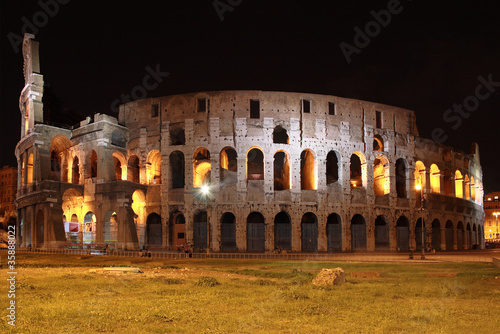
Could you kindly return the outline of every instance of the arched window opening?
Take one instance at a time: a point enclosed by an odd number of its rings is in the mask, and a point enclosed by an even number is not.
[[[434,164],[432,164],[430,168],[430,174],[431,192],[434,193],[438,193],[438,195],[441,191],[440,186],[440,176],[441,176],[439,168]]]
[[[265,220],[262,214],[258,212],[253,212],[248,215],[247,220],[247,252],[265,252]]]
[[[140,174],[139,159],[136,155],[132,155],[129,159],[128,164],[128,173],[127,171],[128,180],[137,183],[141,182],[140,181]]]
[[[221,220],[221,251],[226,252],[233,252],[237,251],[236,242],[235,216],[231,212],[227,212],[222,215]]]
[[[185,184],[185,167],[184,154],[179,151],[175,151],[170,154],[170,165],[171,179],[172,189],[179,189],[184,188]]]
[[[264,156],[261,150],[257,148],[253,148],[248,152],[247,157],[247,180],[264,180]]]
[[[315,214],[309,212],[304,214],[301,221],[301,230],[302,252],[318,252],[318,227],[317,218]]]
[[[92,178],[96,178],[97,176],[98,164],[98,160],[96,152],[93,149],[90,154],[90,162],[89,160],[90,166],[89,175],[88,177]]]
[[[373,145],[373,151],[384,151],[384,143],[382,137],[378,135],[376,135],[374,136]]]
[[[96,226],[96,217],[94,213],[92,212],[88,212],[84,217],[83,238],[83,243],[86,244],[94,244],[95,242]]]
[[[316,190],[316,181],[314,156],[311,150],[307,149],[301,152],[301,190]]]
[[[375,249],[389,249],[389,226],[384,216],[378,216],[375,221]]]
[[[154,212],[149,214],[147,218],[146,225],[146,247],[149,249],[154,248],[158,248],[162,247],[162,231],[161,216]]]
[[[377,196],[382,196],[388,194],[390,190],[389,163],[387,159],[383,157],[379,157],[374,160],[374,181],[373,185],[374,191]]]
[[[432,248],[436,250],[441,250],[441,228],[440,223],[438,219],[435,219],[432,223]]]
[[[328,252],[341,251],[342,249],[342,232],[341,219],[339,215],[335,213],[333,213],[328,216],[327,221],[326,227],[327,239],[327,248]]]
[[[453,224],[449,219],[446,223],[445,228],[446,249],[447,250],[453,250],[454,248],[454,237]]]
[[[147,172],[147,176],[148,184],[161,184],[161,170],[162,160],[160,152],[155,150],[155,151],[150,152],[148,159]]]
[[[362,177],[362,172],[361,161],[358,155],[356,154],[352,154],[350,160],[350,183],[352,188],[358,187],[362,187],[363,186]]]
[[[203,210],[198,212],[194,214],[193,228],[193,232],[194,248],[201,251],[206,249],[207,247],[208,225],[207,227],[208,222],[207,211]]]
[[[285,152],[280,151],[275,153],[274,158],[274,189],[275,191],[291,189],[290,166],[288,157]]]
[[[210,184],[211,170],[211,164],[210,155],[209,151],[205,148],[198,148],[193,155],[193,188],[200,188],[204,185]]]
[[[351,220],[351,251],[362,250],[366,250],[366,221],[362,215],[356,214]]]
[[[458,170],[456,170],[455,175],[455,196],[458,198],[463,198],[463,177],[460,171]]]
[[[28,158],[27,179],[27,184],[30,185],[34,180],[34,176],[33,159],[33,154],[30,154]]]
[[[171,246],[174,246],[182,251],[181,246],[184,246],[186,244],[185,225],[185,218],[183,214],[179,211],[175,211],[170,215],[169,226],[169,241]]]
[[[290,218],[287,213],[282,211],[275,216],[274,221],[274,248],[278,250],[292,250],[291,239],[291,222]]]
[[[72,169],[72,183],[75,184],[79,184],[80,177],[80,173],[79,160],[77,156],[75,156],[73,160]]]
[[[397,249],[400,251],[407,251],[411,248],[409,246],[410,238],[410,234],[409,223],[408,219],[404,216],[401,216],[398,220],[396,224],[396,229]]]
[[[224,148],[220,153],[220,182],[224,184],[236,184],[238,179],[237,176],[237,155],[236,151],[232,148]]]
[[[119,181],[122,180],[122,168],[120,160],[115,157],[113,157],[114,168],[115,172],[115,180]]]
[[[132,202],[131,207],[135,215],[134,220],[135,226],[140,248],[142,248],[145,246],[146,232],[146,196],[142,190],[136,189],[132,195]]]
[[[281,126],[277,126],[274,128],[273,135],[273,143],[284,144],[289,144],[289,137],[286,130]]]
[[[330,151],[327,156],[326,163],[326,176],[327,184],[331,184],[338,181],[339,175],[339,167],[337,154],[333,151]]]
[[[400,198],[406,198],[407,196],[406,181],[407,183],[407,172],[406,161],[401,158],[396,161],[396,186],[397,196]]]
[[[464,180],[464,193],[465,199],[470,200],[470,183],[468,175],[466,173]]]
[[[24,156],[22,156],[22,160],[21,177],[21,185],[24,186],[26,185],[26,165],[24,160]]]
[[[104,231],[104,243],[107,244],[112,245],[116,245],[116,244],[118,240],[118,217],[116,213],[116,212],[109,211],[105,216]]]
[[[51,151],[51,157],[50,155],[51,163],[51,180],[58,181],[62,180],[61,179],[61,159],[59,155],[54,151]]]
[[[183,129],[179,127],[176,127],[170,130],[170,137],[171,145],[174,146],[181,145],[185,145],[185,134],[184,129]]]
[[[471,249],[472,243],[471,227],[470,223],[467,223],[466,228],[466,239],[465,246],[466,244],[466,249]]]
[[[457,249],[459,250],[463,250],[464,248],[465,239],[464,232],[464,226],[462,222],[460,220],[457,225]]]
[[[451,196],[453,196],[453,184],[452,175],[449,169],[446,168],[443,173],[443,185],[444,195]]]

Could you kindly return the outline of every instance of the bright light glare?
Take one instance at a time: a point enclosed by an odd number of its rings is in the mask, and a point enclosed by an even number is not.
[[[208,185],[203,185],[201,188],[201,193],[206,196],[207,195],[210,193],[210,190]]]
[[[419,184],[416,185],[416,190],[421,190],[421,185]]]

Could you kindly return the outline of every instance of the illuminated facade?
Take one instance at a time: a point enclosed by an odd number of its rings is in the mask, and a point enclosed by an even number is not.
[[[186,242],[194,244],[196,250],[205,249],[208,243],[211,251],[269,252],[278,249],[297,252],[404,250],[420,248],[423,215],[426,241],[436,250],[465,249],[484,246],[482,192],[482,175],[477,144],[469,155],[418,136],[414,112],[386,105],[331,96],[299,93],[252,91],[203,92],[145,99],[120,105],[118,119],[99,113],[81,122],[78,128],[63,129],[43,124],[40,102],[43,79],[36,64],[27,66],[26,62],[39,58],[25,54],[37,51],[37,43],[28,37],[24,44],[26,85],[21,96],[20,106],[23,119],[21,140],[17,147],[19,183],[17,206],[23,233],[21,245],[40,247],[60,247],[70,242],[86,244],[110,244],[118,248],[137,249],[142,248],[168,250]],[[422,186],[423,194],[415,190],[417,184]]]
[[[500,242],[500,229],[499,225],[500,215],[500,192],[492,192],[494,193],[489,193],[484,196],[484,207],[485,215],[484,226],[485,236],[484,236],[487,241],[495,241]]]

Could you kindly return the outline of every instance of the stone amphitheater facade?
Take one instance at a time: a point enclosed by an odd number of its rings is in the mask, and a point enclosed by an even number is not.
[[[24,44],[26,85],[19,100],[22,116],[21,139],[16,148],[19,175],[17,200],[19,243],[26,247],[64,247],[68,245],[110,245],[115,248],[173,250],[182,244],[193,243],[195,250],[204,250],[208,246],[213,252],[271,252],[276,250],[298,252],[328,252],[420,249],[423,217],[425,241],[436,250],[466,249],[484,246],[484,223],[482,173],[477,145],[473,143],[470,155],[418,136],[415,112],[382,104],[332,96],[302,93],[259,91],[225,91],[192,93],[133,101],[120,106],[118,118],[98,113],[70,129],[44,123],[41,101],[43,93],[43,77],[39,71],[37,42],[28,37]]]

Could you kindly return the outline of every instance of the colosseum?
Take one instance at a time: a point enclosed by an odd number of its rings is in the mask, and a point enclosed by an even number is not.
[[[228,91],[202,92],[144,99],[120,105],[118,118],[97,113],[72,127],[56,127],[43,121],[43,77],[40,72],[37,41],[27,34],[23,47],[25,86],[20,96],[21,138],[16,148],[18,163],[18,189],[16,203],[18,214],[18,242],[22,247],[49,248],[106,245],[118,249],[171,250],[182,244],[193,243],[196,251],[208,249],[213,252],[272,252],[277,249],[292,252],[402,251],[421,248],[423,236],[427,245],[437,250],[484,248],[482,172],[477,144],[472,144],[471,154],[463,153],[419,136],[414,111],[376,103],[318,94],[263,91]]]

